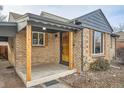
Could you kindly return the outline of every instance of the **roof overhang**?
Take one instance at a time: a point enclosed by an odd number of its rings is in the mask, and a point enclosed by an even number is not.
[[[13,22],[0,22],[0,36],[7,37],[15,37],[17,30],[17,23]]]
[[[46,30],[47,31],[55,32],[68,31],[76,31],[80,29],[73,28],[68,26],[64,26],[56,24],[45,22],[41,22],[31,21],[32,20],[28,21],[28,24],[31,24],[33,28],[34,27],[37,28],[35,27],[43,29],[45,26]]]
[[[29,13],[25,15],[20,19],[19,18],[18,25],[18,31],[22,30],[27,24],[31,24],[32,26],[40,28],[45,27],[46,27],[47,30],[50,30],[55,32],[56,31],[77,31],[82,29],[83,28],[76,25],[64,22],[59,22],[61,21],[54,20],[47,18],[32,14]]]

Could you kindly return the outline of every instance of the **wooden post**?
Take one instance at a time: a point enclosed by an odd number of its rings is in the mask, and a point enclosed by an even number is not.
[[[31,58],[32,44],[32,30],[31,25],[27,25],[26,30],[26,80],[29,81],[31,80]]]
[[[73,69],[73,64],[74,66],[73,61],[73,32],[69,32],[69,69]]]

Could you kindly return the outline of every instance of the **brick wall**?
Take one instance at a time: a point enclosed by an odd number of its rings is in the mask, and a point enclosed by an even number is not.
[[[8,60],[11,65],[15,66],[15,38],[13,38],[9,37],[8,40]]]
[[[26,31],[24,30],[21,31],[16,34],[16,40],[15,38],[16,46],[16,67],[18,68],[22,67],[26,65]]]
[[[124,41],[117,41],[116,45],[117,49],[124,48]]]
[[[55,63],[59,62],[59,55],[60,47],[59,40],[60,42],[59,37],[59,33],[51,34],[53,33],[48,33],[48,39],[46,43],[48,44],[42,47],[33,46],[32,49],[32,64],[36,64],[41,63],[39,64],[46,63]],[[55,34],[57,34],[57,37],[55,37]]]
[[[39,64],[46,63],[52,63],[59,62],[59,50],[60,52],[59,47],[60,47],[59,42],[59,33],[51,34],[53,33],[48,33],[48,39],[46,43],[48,44],[44,46],[32,46],[32,66],[33,64],[37,64],[41,63]],[[24,30],[16,34],[16,67],[25,67],[26,65],[26,31]],[[57,34],[57,37],[55,37],[55,34]]]
[[[92,34],[93,30],[85,28],[82,31],[74,32],[74,44],[73,42],[74,48],[74,60],[73,58],[74,63],[74,67],[78,69],[79,73],[82,69],[84,70],[88,70],[89,68],[89,64],[98,58],[99,57],[94,57],[92,54]],[[48,33],[48,36],[47,45],[43,46],[45,47],[36,46],[32,46],[32,64],[37,64],[48,63],[52,62],[51,63],[59,62],[60,46],[60,38],[59,33]],[[25,66],[26,62],[26,35],[25,30],[22,31],[16,34],[16,66],[18,67]],[[104,51],[105,51],[103,56],[102,57],[109,60],[114,56],[115,50],[114,52],[115,47],[115,43],[113,39],[112,44],[113,47],[111,47],[111,42],[110,35],[106,33],[105,32],[104,43]],[[57,37],[55,37],[55,34],[57,34]],[[83,42],[82,40],[82,34],[83,36]],[[83,52],[83,55],[81,55],[81,52]],[[83,48],[81,45],[83,43]],[[82,33],[83,31],[83,35]],[[110,53],[111,52],[113,53]]]
[[[110,57],[112,61],[113,59],[113,57],[114,59],[116,55],[115,51],[116,52],[115,39],[113,36],[112,40],[112,44],[110,52]]]

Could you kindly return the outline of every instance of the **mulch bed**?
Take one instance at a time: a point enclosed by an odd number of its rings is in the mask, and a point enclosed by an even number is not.
[[[80,74],[75,73],[71,75],[67,76],[63,78],[60,78],[61,80],[65,82],[71,86],[75,88],[123,88],[124,86],[124,65],[119,64],[115,63],[111,64],[118,67],[120,67],[120,69],[111,67],[109,70],[105,71],[93,71],[83,72]]]

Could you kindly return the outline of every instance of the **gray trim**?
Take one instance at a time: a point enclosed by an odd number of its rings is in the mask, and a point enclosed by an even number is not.
[[[0,42],[8,42],[8,37],[4,37],[0,36]]]
[[[23,22],[18,22],[17,30],[18,32],[25,28],[27,25],[27,21],[21,21]]]
[[[0,22],[0,26],[15,26],[16,28],[17,24],[16,22],[15,22]]]
[[[29,21],[28,24],[30,24],[35,27],[37,27],[43,29],[41,28],[46,27],[47,30],[46,31],[48,30],[52,32],[56,32],[67,31],[73,31],[71,30],[76,31],[76,28],[75,30],[70,28],[69,30],[69,28],[65,28],[54,26],[55,25],[44,24],[40,22]]]
[[[18,20],[16,20],[17,24],[18,24],[17,29],[18,27],[18,32],[25,28],[27,25],[27,20],[29,20],[29,17],[25,16],[25,17],[21,19],[20,16]],[[23,17],[23,16],[22,15],[22,17]]]
[[[29,20],[44,21],[47,22],[51,23],[49,22],[56,24],[58,24],[66,26],[73,27],[79,29],[83,28],[82,27],[69,23],[64,22],[51,19],[37,15],[29,13],[25,14],[29,17]]]
[[[25,28],[25,26],[29,23],[34,25],[32,26],[37,26],[37,27],[41,26],[39,27],[44,26],[48,26],[46,27],[52,29],[56,28],[58,28],[54,30],[58,30],[64,31],[68,30],[66,31],[72,30],[73,31],[82,29],[82,27],[72,24],[68,23],[55,20],[44,17],[37,15],[28,13],[24,15],[23,16],[16,20],[18,24],[18,31],[23,30],[21,29]],[[40,22],[40,26],[39,24]]]
[[[0,26],[0,36],[13,37],[15,37],[17,30],[17,28],[12,26]]]
[[[71,21],[69,19],[61,17],[62,16],[57,16],[57,15],[46,12],[42,11],[40,15],[40,16],[52,19],[64,22],[66,22]]]
[[[0,22],[0,36],[9,37],[15,37],[17,30],[17,23],[11,22]]]

